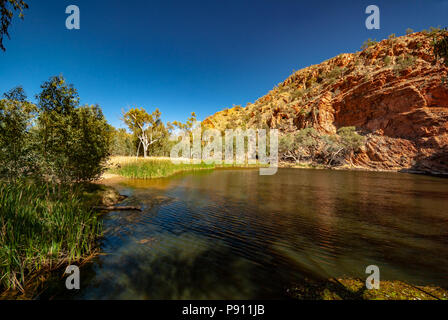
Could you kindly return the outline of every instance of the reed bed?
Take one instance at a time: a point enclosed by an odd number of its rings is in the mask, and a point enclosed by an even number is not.
[[[256,168],[263,165],[257,164],[250,165],[248,164],[243,165],[237,164],[207,164],[203,162],[197,164],[193,163],[182,163],[176,164],[169,158],[155,157],[147,158],[125,157],[112,157],[109,162],[110,169],[110,173],[119,175],[124,177],[138,179],[149,179],[167,177],[182,172],[188,171],[203,170],[219,168]]]
[[[10,184],[0,183],[0,291],[9,289],[23,291],[28,279],[40,272],[49,271],[70,263],[79,262],[95,253],[95,241],[101,233],[101,223],[94,212],[81,200],[81,191],[65,188],[54,189],[46,185],[39,185],[27,183],[20,183]]]
[[[186,163],[175,164],[169,159],[152,158],[142,159],[134,159],[133,161],[123,162],[111,170],[111,172],[128,178],[133,178],[148,179],[166,177],[180,172],[209,169],[214,169],[216,165],[212,164],[198,163],[200,164]]]

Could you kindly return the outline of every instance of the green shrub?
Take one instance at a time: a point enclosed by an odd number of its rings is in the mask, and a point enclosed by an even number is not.
[[[403,70],[405,70],[414,65],[417,59],[417,58],[411,55],[407,54],[406,56],[402,55],[397,58],[395,67],[394,68],[394,69],[398,76]]]
[[[39,152],[42,157],[41,167],[42,175],[56,183],[69,183],[92,180],[98,178],[105,168],[105,161],[109,154],[112,129],[107,123],[99,106],[78,106],[79,100],[76,89],[71,85],[66,84],[65,80],[62,76],[52,77],[52,78],[41,86],[42,90],[38,97],[39,114],[37,120],[37,133],[39,137]]]
[[[279,141],[279,154],[280,158],[286,161],[301,162],[309,162],[317,165],[329,165],[331,166],[344,164],[346,159],[359,149],[365,142],[365,138],[357,133],[355,127],[343,127],[338,130],[336,134],[329,135],[319,133],[315,128],[306,128],[295,132],[282,135]]]
[[[375,40],[377,39],[373,39],[373,41],[370,37],[369,39],[365,41],[361,47],[362,50],[364,50],[377,44],[379,42]]]
[[[344,70],[345,69],[338,66],[336,66],[330,71],[324,75],[324,77],[330,80],[334,80],[341,77],[343,74]]]
[[[337,134],[339,135],[341,144],[345,147],[346,150],[351,151],[357,151],[360,147],[364,145],[366,141],[364,137],[360,135],[356,132],[356,128],[352,126],[348,127],[342,127],[338,129]]]
[[[35,155],[33,148],[31,127],[32,121],[38,109],[34,105],[26,101],[26,95],[20,86],[4,94],[5,99],[0,100],[0,174],[9,181],[14,181],[21,177],[26,176],[32,173],[34,169],[35,163],[34,159]]]

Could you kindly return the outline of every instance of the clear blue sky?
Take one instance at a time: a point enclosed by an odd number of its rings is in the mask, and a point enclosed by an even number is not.
[[[24,21],[14,20],[10,31],[11,39],[5,42],[7,52],[0,52],[0,94],[20,83],[31,98],[39,92],[39,85],[53,75],[63,74],[78,90],[82,103],[100,104],[109,122],[115,126],[122,126],[120,119],[121,109],[130,106],[142,106],[149,110],[159,107],[164,121],[185,120],[191,111],[196,111],[200,120],[224,108],[253,102],[291,74],[292,70],[318,63],[341,53],[357,51],[366,38],[384,39],[391,33],[402,35],[408,27],[419,31],[430,26],[448,26],[448,0],[328,1],[274,0],[207,0],[203,1],[139,0],[26,0],[30,5]],[[65,29],[65,7],[71,4],[78,5],[81,11],[81,29],[73,31]],[[365,8],[372,3],[381,8],[381,30],[367,30],[365,26]]]

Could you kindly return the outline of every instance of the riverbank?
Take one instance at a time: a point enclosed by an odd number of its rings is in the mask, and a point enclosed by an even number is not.
[[[168,177],[178,173],[191,171],[204,170],[212,170],[218,168],[258,168],[263,167],[266,165],[256,164],[248,164],[244,165],[230,164],[208,164],[203,162],[199,163],[182,163],[174,164],[170,158],[162,157],[134,158],[136,157],[112,157],[108,163],[109,170],[104,174],[103,173],[102,180],[119,176],[127,178],[138,179],[150,179]]]
[[[101,180],[106,180],[120,177],[136,179],[148,179],[168,177],[181,172],[201,170],[209,170],[227,168],[258,168],[267,166],[258,163],[254,164],[239,165],[235,164],[207,164],[203,162],[198,164],[190,163],[184,163],[174,164],[170,157],[154,157],[142,158],[120,156],[116,157],[111,157],[108,163],[108,170],[102,175]],[[393,169],[387,170],[356,166],[348,164],[336,167],[327,166],[308,162],[299,163],[286,162],[282,161],[278,163],[278,168],[308,169],[323,170],[355,171],[378,172],[405,173],[426,175],[440,177],[448,177],[448,175],[426,172],[409,170]],[[180,161],[185,159],[176,159]]]
[[[16,298],[22,296],[32,296],[37,283],[44,281],[49,273],[74,263],[78,265],[88,262],[98,254],[97,240],[102,234],[102,225],[98,211],[91,209],[96,204],[112,205],[122,200],[118,193],[110,187],[94,184],[79,185],[71,188],[59,186],[40,185],[29,182],[12,183],[0,183],[0,275],[0,299]]]

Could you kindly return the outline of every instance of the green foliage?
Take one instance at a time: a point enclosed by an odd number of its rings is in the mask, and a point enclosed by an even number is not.
[[[26,1],[20,0],[0,0],[0,49],[4,51],[7,49],[4,46],[3,42],[5,35],[9,40],[10,36],[8,30],[14,15],[14,12],[17,11],[19,12],[18,17],[22,19],[24,18],[23,11],[28,8],[28,4],[24,2]]]
[[[160,152],[158,151],[166,145],[162,144],[168,141],[169,134],[167,129],[160,119],[161,113],[158,108],[150,114],[143,108],[132,108],[123,114],[123,120],[134,135],[139,141],[137,150],[138,154],[141,146],[143,147],[143,156],[147,157],[149,150]]]
[[[383,61],[385,62],[383,63],[387,66],[389,66],[392,62],[392,58],[390,56],[386,56]]]
[[[279,141],[279,154],[282,159],[286,161],[292,161],[297,163],[306,162],[314,164],[333,165],[342,165],[350,155],[358,150],[361,146],[365,144],[365,138],[359,135],[356,131],[354,127],[345,127],[339,129],[336,135],[331,135],[321,134],[313,128],[306,128],[295,132],[282,135]]]
[[[189,117],[185,123],[184,123],[177,121],[172,122],[170,125],[171,126],[176,127],[180,130],[184,131],[185,132],[191,132],[194,128],[197,122],[197,118],[195,113],[193,112],[192,111],[190,118]]]
[[[343,127],[338,129],[337,134],[338,134],[340,138],[340,142],[344,147],[347,150],[353,152],[357,151],[360,147],[364,145],[366,141],[364,137],[358,134],[355,127],[351,126],[352,127]]]
[[[414,33],[414,30],[410,28],[407,28],[406,31],[406,35],[410,35],[410,34]]]
[[[39,146],[41,158],[40,164],[42,175],[56,183],[69,183],[94,180],[99,177],[105,167],[104,162],[108,156],[111,138],[111,129],[105,119],[99,106],[88,106],[78,107],[79,99],[76,89],[71,85],[66,84],[65,79],[60,75],[52,78],[41,86],[42,92],[37,96],[39,109],[37,133],[41,142]]]
[[[67,166],[71,169],[70,176],[71,181],[77,182],[94,180],[100,177],[105,169],[105,162],[109,155],[109,151],[112,137],[112,129],[105,119],[99,106],[83,106],[76,109],[71,119],[71,134],[67,143],[68,159]]]
[[[161,124],[157,127],[157,133],[158,139],[153,144],[149,145],[148,150],[148,154],[152,156],[169,156],[172,148],[176,143],[175,141],[170,141],[170,131],[167,126],[166,127],[163,123],[159,123]]]
[[[407,55],[401,55],[397,58],[395,67],[394,68],[395,72],[399,75],[403,70],[405,70],[414,65],[417,59],[417,58],[409,54],[405,54]]]
[[[81,191],[63,188],[55,192],[47,185],[20,182],[10,184],[0,183],[0,289],[17,289],[22,290],[29,274],[56,268],[63,263],[77,262],[94,251],[93,242],[100,235],[101,225],[96,215],[81,202]]]
[[[16,88],[5,94],[5,99],[0,100],[0,169],[0,175],[10,181],[31,175],[40,180],[55,183],[71,183],[96,179],[101,174],[105,167],[104,163],[107,157],[110,148],[111,130],[105,119],[99,106],[88,106],[78,107],[79,98],[73,86],[67,85],[63,77],[59,76],[52,78],[42,85],[42,92],[37,96],[38,107],[27,101],[25,93],[21,87]]]
[[[433,42],[434,54],[435,58],[441,60],[447,67],[448,65],[448,32],[441,32],[433,36]]]
[[[432,28],[428,35],[428,36],[432,38],[432,42],[433,50],[436,61],[439,60],[446,66],[448,66],[448,32],[447,28],[443,29],[439,28]],[[444,78],[442,80],[442,84],[448,84],[448,76]]]
[[[146,159],[140,159],[123,165],[119,168],[113,170],[113,172],[125,177],[132,178],[148,179],[155,178],[166,177],[180,172],[207,169],[211,169],[215,168],[215,164],[207,164],[203,163],[195,164],[190,163],[182,164],[175,164],[170,160]]]
[[[0,100],[0,174],[9,181],[14,181],[23,176],[29,175],[34,169],[34,165],[33,160],[35,156],[30,132],[32,121],[37,111],[36,106],[26,100],[26,95],[21,87],[18,87],[4,94],[5,99]]]
[[[362,50],[364,50],[368,48],[377,44],[379,42],[375,40],[377,39],[373,39],[373,41],[370,37],[369,39],[365,41],[361,47]]]
[[[86,206],[83,196],[78,189],[80,185],[72,183],[95,179],[101,174],[110,148],[111,130],[98,106],[78,106],[79,99],[73,86],[67,85],[61,76],[52,78],[42,85],[42,91],[37,97],[38,107],[28,101],[22,88],[18,87],[4,94],[4,99],[0,100],[0,268],[0,289],[23,289],[27,275],[57,267],[61,264],[77,261],[92,253],[94,241],[99,232],[99,223],[96,217]]]
[[[128,133],[126,129],[120,128],[118,129],[112,128],[112,137],[110,154],[113,156],[132,156],[136,154],[135,139],[133,135]]]
[[[324,77],[330,80],[334,80],[339,78],[342,77],[343,73],[345,70],[345,69],[338,66],[336,66],[330,71],[324,75]]]

